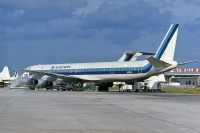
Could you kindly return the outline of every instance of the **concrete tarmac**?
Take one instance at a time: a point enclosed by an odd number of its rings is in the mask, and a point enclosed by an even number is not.
[[[200,96],[190,95],[151,93],[141,93],[99,92],[76,92],[46,91],[40,90],[42,91],[16,90],[12,90],[0,89],[0,133],[200,133]]]

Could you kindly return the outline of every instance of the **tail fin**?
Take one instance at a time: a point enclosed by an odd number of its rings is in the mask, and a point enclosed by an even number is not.
[[[19,77],[18,72],[15,72],[13,76],[14,77],[16,78]]]
[[[6,78],[10,78],[9,70],[7,66],[4,66],[4,67],[1,73],[0,74],[1,77]]]
[[[172,24],[169,29],[161,43],[161,44],[158,49],[154,57],[157,59],[165,61],[173,61],[174,57],[175,48],[176,44],[177,36],[178,32],[179,24]]]

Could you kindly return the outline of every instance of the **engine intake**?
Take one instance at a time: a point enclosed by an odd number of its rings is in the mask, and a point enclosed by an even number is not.
[[[30,85],[34,85],[34,86],[38,84],[38,80],[36,79],[30,79]]]
[[[51,81],[46,81],[46,82],[45,86],[48,87],[52,87],[53,86],[53,82]]]

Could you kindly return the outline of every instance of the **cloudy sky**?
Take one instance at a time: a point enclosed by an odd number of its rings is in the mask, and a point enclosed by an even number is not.
[[[129,50],[155,52],[169,27],[173,23],[179,23],[180,25],[175,57],[177,61],[182,62],[190,60],[199,59],[200,45],[200,4],[199,0],[164,0],[160,1],[156,0],[0,0],[0,68],[6,65],[13,69],[25,67],[36,64],[85,62],[102,61],[110,61],[117,60],[125,50]],[[200,67],[199,63],[195,63],[193,67]]]

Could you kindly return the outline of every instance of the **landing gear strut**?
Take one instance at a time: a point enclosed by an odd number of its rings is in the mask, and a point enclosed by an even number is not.
[[[112,87],[113,85],[113,83],[111,82],[104,82],[106,83],[101,83],[99,86],[98,84],[99,88],[98,86],[98,91],[104,92],[108,92],[109,91],[109,87]]]
[[[109,90],[108,86],[99,86],[98,91],[104,92],[108,92]]]

